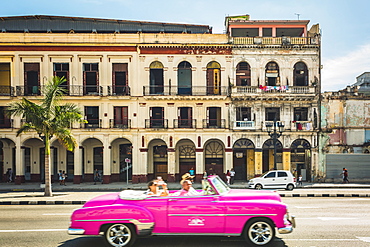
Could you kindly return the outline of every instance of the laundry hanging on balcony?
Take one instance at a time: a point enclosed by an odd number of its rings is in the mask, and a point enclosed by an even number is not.
[[[259,88],[260,89],[264,91],[269,91],[273,90],[286,91],[289,89],[288,86],[289,85],[283,86],[264,86],[260,85]]]

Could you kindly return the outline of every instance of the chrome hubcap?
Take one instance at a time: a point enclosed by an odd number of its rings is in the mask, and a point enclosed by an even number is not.
[[[125,225],[121,224],[114,224],[116,225],[112,225],[108,230],[108,233],[106,237],[109,243],[110,244],[115,247],[121,247],[126,246],[129,242],[131,238],[131,232],[129,228]]]
[[[256,222],[250,226],[248,234],[249,235],[249,239],[256,245],[262,245],[266,244],[271,241],[272,237],[272,229],[270,225],[264,222]]]

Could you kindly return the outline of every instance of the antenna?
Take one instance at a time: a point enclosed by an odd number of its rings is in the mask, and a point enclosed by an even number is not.
[[[302,14],[296,13],[294,14],[297,15],[298,20],[300,20],[300,15]]]

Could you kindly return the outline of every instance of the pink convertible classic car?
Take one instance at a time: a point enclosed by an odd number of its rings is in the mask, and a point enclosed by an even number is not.
[[[163,197],[149,197],[141,191],[125,191],[99,196],[89,201],[81,208],[74,211],[71,217],[70,227],[67,233],[75,235],[103,235],[107,245],[117,247],[130,246],[134,243],[137,237],[152,235],[187,235],[244,236],[250,246],[267,246],[274,240],[276,229],[280,234],[291,233],[295,224],[294,217],[289,215],[285,204],[281,202],[280,195],[272,191],[261,191],[242,189],[231,189],[217,176],[211,176],[203,182],[203,188],[202,195],[192,196],[179,196],[171,195]]]

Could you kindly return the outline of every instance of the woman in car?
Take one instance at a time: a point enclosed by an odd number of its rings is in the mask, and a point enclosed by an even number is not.
[[[145,192],[143,193],[149,196],[168,196],[169,192],[168,194],[167,184],[165,183],[158,183],[158,180],[153,180],[148,183],[148,190]],[[159,186],[162,186],[162,189],[159,189]]]

